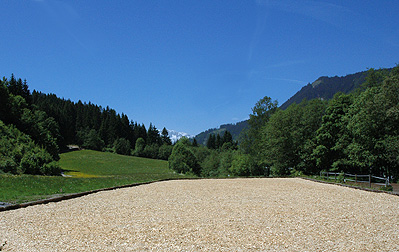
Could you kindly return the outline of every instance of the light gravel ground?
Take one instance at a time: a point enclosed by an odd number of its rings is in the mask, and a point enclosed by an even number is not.
[[[298,179],[264,179],[191,180],[185,181],[168,181],[98,193],[70,200],[25,208],[0,213],[0,245],[7,242],[1,251],[257,251],[399,251],[399,197],[391,195],[375,193]]]

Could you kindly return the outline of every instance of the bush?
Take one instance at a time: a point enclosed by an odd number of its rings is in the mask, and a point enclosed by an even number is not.
[[[51,162],[47,164],[45,164],[40,168],[41,174],[50,176],[59,175],[60,175],[62,170],[60,166],[59,166],[57,162]]]
[[[114,145],[114,149],[117,154],[126,155],[130,155],[131,149],[130,142],[127,140],[123,138],[118,138],[120,139],[115,140]]]
[[[142,138],[138,138],[136,141],[135,145],[135,149],[133,153],[134,156],[138,156],[139,157],[143,156],[143,152],[145,147],[145,140]]]
[[[77,133],[78,142],[83,148],[88,149],[101,151],[104,147],[105,145],[104,141],[101,139],[99,135],[95,129],[91,129],[86,128],[81,130]]]
[[[256,165],[254,161],[253,162],[251,156],[244,154],[238,154],[234,156],[230,170],[231,173],[236,176],[248,176],[253,175],[252,171],[256,170]]]
[[[235,151],[228,150],[230,151],[225,151],[220,153],[220,157],[219,174],[217,175],[222,176],[227,176],[229,175],[229,171],[232,165],[233,160],[235,155]]]
[[[32,174],[37,175],[43,174],[42,171],[44,165],[49,163],[53,161],[51,156],[48,152],[43,149],[36,147],[28,152],[24,155],[21,161],[20,166],[22,173]]]
[[[271,167],[271,172],[272,176],[285,176],[289,174],[290,174],[290,172],[289,168],[284,166],[280,164],[276,164],[272,166]]]
[[[302,171],[299,171],[295,169],[294,168],[291,172],[291,176],[294,177],[301,177],[303,175]]]
[[[201,175],[204,177],[214,177],[218,176],[219,172],[220,158],[217,152],[215,151],[208,156],[207,157],[202,163]]]
[[[12,158],[8,157],[3,157],[3,155],[0,159],[0,171],[2,171],[6,173],[9,172],[14,174],[18,173],[18,165]]]
[[[188,173],[192,173],[198,175],[200,174],[200,167],[196,158],[193,153],[186,144],[186,141],[180,141],[176,143],[176,144],[173,148],[172,153],[169,158],[168,165],[169,163],[169,168],[176,171],[176,172],[185,174]]]
[[[164,144],[163,145],[159,147],[158,156],[158,158],[164,160],[168,160],[172,152],[173,148],[173,146]]]
[[[151,144],[153,145],[149,145],[145,146],[144,151],[143,149],[143,153],[142,155],[147,158],[157,159],[158,157],[158,152],[159,148],[157,144]]]

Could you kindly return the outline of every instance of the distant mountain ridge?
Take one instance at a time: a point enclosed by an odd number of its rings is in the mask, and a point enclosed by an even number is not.
[[[333,98],[334,94],[339,92],[348,93],[352,91],[361,86],[365,81],[367,75],[367,71],[364,71],[339,77],[338,76],[332,77],[323,76],[319,78],[311,84],[310,83],[304,87],[280,106],[280,108],[284,110],[294,103],[300,103],[304,99],[310,100],[313,99],[318,98],[326,100]]]
[[[304,99],[311,100],[317,98],[327,100],[331,99],[337,92],[349,93],[360,87],[366,80],[368,71],[364,71],[339,77],[338,76],[330,77],[324,76],[320,77],[312,83],[310,83],[303,87],[294,95],[281,105],[280,108],[284,110],[294,103],[299,104]],[[248,126],[248,120],[242,121],[235,124],[228,124],[222,125],[218,128],[209,129],[195,136],[198,143],[205,144],[210,134],[222,134],[226,130],[230,131],[234,140],[238,140],[241,131]],[[392,68],[387,69],[380,69],[390,71]]]
[[[215,128],[209,129],[203,132],[202,132],[195,136],[196,141],[200,144],[206,145],[206,141],[208,140],[209,135],[214,134],[220,134],[222,137],[225,131],[229,131],[232,135],[234,141],[237,141],[242,130],[246,128],[248,125],[248,121],[246,120],[233,124],[226,124],[220,125],[220,127],[219,128]]]

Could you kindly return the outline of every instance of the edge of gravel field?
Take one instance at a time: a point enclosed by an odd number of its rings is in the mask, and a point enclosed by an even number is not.
[[[27,207],[41,204],[45,204],[53,202],[57,202],[61,201],[80,197],[95,193],[104,191],[108,191],[117,189],[133,187],[149,184],[157,182],[167,181],[174,180],[188,180],[197,179],[195,178],[191,178],[179,179],[173,178],[175,179],[164,179],[144,182],[136,183],[125,185],[106,188],[99,189],[88,191],[76,193],[67,194],[48,198],[40,200],[30,202],[0,206],[0,212],[11,210],[14,210]]]
[[[113,187],[99,189],[83,192],[62,195],[40,200],[30,202],[0,206],[0,212],[19,209],[41,204],[45,204],[53,202],[57,202],[61,201],[80,197],[95,193],[104,191],[108,191],[117,189],[133,187],[159,182],[175,180],[192,180],[205,179],[203,178],[189,178],[179,179],[173,178],[171,179],[164,179],[145,182],[131,184]],[[315,182],[334,185],[346,187],[361,190],[378,193],[384,193],[396,196],[399,196],[399,193],[392,192],[360,187],[331,182],[318,180],[310,178],[298,177],[298,178],[310,181]],[[211,177],[206,179],[212,179]],[[220,179],[219,177],[215,179]]]
[[[309,178],[301,177],[302,179],[311,181],[321,183],[334,185],[356,189],[371,192],[380,193],[384,193],[396,196],[399,196],[399,193],[396,192],[386,191],[374,189],[362,187],[350,185],[339,183],[325,181]]]

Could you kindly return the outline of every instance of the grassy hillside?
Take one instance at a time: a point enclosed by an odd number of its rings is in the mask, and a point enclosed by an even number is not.
[[[7,202],[16,203],[30,201],[49,197],[52,195],[80,192],[141,182],[153,181],[162,179],[175,178],[182,178],[183,176],[175,173],[168,169],[168,165],[166,161],[141,158],[86,150],[61,154],[60,165],[65,170],[64,174],[71,177],[50,176],[14,175],[0,174],[0,202]]]
[[[142,158],[95,151],[87,150],[81,150],[83,151],[78,151],[61,154],[61,159],[59,163],[64,170],[68,170],[64,174],[76,177],[112,177],[116,178],[121,177],[125,177],[138,178],[143,177],[152,179],[155,175],[155,177],[173,176],[173,171],[169,170],[168,167],[167,161]]]

